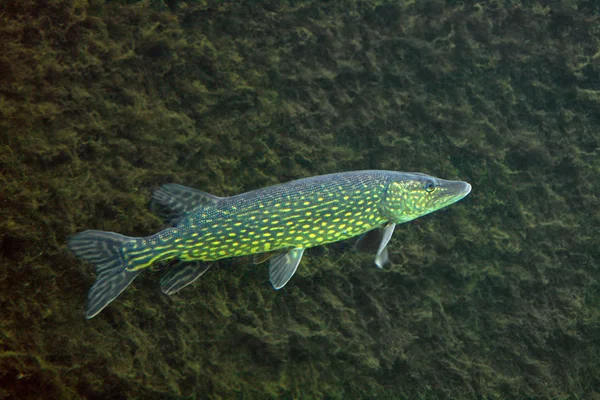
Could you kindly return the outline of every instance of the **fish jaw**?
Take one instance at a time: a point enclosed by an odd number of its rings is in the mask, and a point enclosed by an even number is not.
[[[469,183],[462,181],[445,180],[418,173],[408,173],[393,177],[390,181],[384,198],[381,205],[382,213],[388,217],[391,222],[398,223],[404,223],[428,214],[455,203],[468,195],[473,188]]]

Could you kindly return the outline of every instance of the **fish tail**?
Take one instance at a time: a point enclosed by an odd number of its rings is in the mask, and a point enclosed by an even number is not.
[[[142,241],[144,238],[133,238],[111,232],[89,230],[71,236],[68,241],[68,247],[77,257],[95,264],[97,277],[89,292],[85,315],[89,319],[94,317],[120,294],[136,277],[141,269],[129,266],[125,260],[126,245],[134,241]]]

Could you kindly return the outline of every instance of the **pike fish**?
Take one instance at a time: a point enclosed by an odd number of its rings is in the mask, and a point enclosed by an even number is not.
[[[175,184],[165,184],[154,192],[150,204],[151,210],[170,223],[170,227],[148,237],[130,237],[107,231],[89,230],[72,235],[67,242],[70,250],[79,258],[95,264],[97,277],[89,292],[85,316],[89,319],[97,315],[125,289],[141,271],[158,262],[169,264],[160,280],[162,291],[170,295],[195,281],[217,260],[232,257],[254,255],[254,264],[269,260],[269,277],[274,289],[282,289],[295,273],[305,249],[362,235],[358,242],[368,242],[370,236],[380,240],[374,263],[381,269],[388,261],[387,245],[397,224],[407,222],[452,204],[469,194],[472,185],[462,181],[443,180],[420,173],[408,173],[378,170],[368,170],[330,174],[301,179],[260,189],[229,197],[217,197],[202,191]]]

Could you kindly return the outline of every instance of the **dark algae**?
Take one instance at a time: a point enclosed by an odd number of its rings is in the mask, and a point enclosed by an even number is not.
[[[595,1],[486,2],[422,1],[43,1],[9,0],[0,2],[0,398],[97,399],[232,399],[596,399],[600,397],[600,187],[600,113],[600,8]],[[171,181],[224,197],[297,179],[335,172],[370,169],[420,172],[473,184],[473,192],[458,205],[397,227],[388,247],[390,262],[381,271],[373,266],[373,253],[354,252],[352,240],[308,249],[292,283],[275,292],[268,281],[268,269],[246,257],[217,261],[203,277],[171,298],[160,292],[160,267],[151,268],[95,319],[85,320],[83,305],[95,275],[92,266],[78,261],[67,249],[67,238],[84,229],[117,232],[137,238],[167,227],[146,207],[152,191]]]

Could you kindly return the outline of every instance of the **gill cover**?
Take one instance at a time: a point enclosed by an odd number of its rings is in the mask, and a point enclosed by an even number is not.
[[[404,223],[433,212],[456,202],[466,196],[471,191],[471,185],[462,181],[456,181],[444,180],[423,174],[415,173],[410,173],[405,175],[400,179],[394,180],[389,183],[386,193],[380,205],[381,213],[392,222],[397,223]]]

